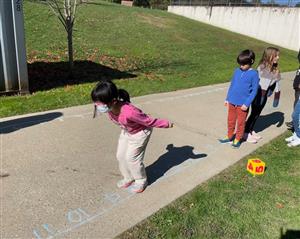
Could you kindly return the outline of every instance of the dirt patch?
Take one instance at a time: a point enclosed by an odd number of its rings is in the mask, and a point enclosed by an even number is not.
[[[295,163],[290,169],[288,173],[289,176],[295,177],[299,177],[300,175],[300,164],[297,160]]]
[[[141,22],[149,24],[155,26],[159,28],[168,28],[170,26],[171,22],[169,19],[167,19],[160,17],[154,16],[152,15],[138,14],[138,17]]]
[[[192,42],[188,39],[182,36],[177,33],[176,33],[174,37],[175,39],[181,42],[188,43]]]

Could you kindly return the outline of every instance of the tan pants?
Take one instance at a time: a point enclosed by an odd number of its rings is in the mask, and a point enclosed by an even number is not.
[[[124,178],[124,180],[129,181],[134,180],[138,183],[146,183],[147,179],[145,168],[143,160],[145,153],[146,147],[150,138],[152,132],[152,128],[150,129],[146,129],[139,132],[135,134],[129,134],[126,130],[122,129],[119,139],[118,143],[117,154],[116,156],[118,160],[119,164],[119,168],[121,173]]]

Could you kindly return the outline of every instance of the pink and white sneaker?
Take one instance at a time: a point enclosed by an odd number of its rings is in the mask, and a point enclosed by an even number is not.
[[[248,133],[245,133],[243,139],[249,143],[253,143],[253,144],[257,143],[257,139],[253,137],[250,133],[246,134]]]
[[[148,182],[140,183],[136,183],[135,181],[134,185],[133,183],[129,189],[131,192],[136,193],[142,193],[144,191],[148,184],[146,183]]]
[[[117,187],[120,188],[127,188],[135,181],[131,180],[127,181],[128,180],[123,179],[117,182]]]
[[[252,137],[256,139],[257,140],[263,139],[262,138],[262,136],[261,136],[254,131],[251,132]]]

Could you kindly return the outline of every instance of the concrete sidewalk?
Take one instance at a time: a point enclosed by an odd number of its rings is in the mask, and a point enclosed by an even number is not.
[[[1,238],[112,238],[144,219],[201,183],[217,174],[286,130],[284,121],[290,121],[293,99],[292,82],[295,72],[283,74],[281,104],[275,110],[268,101],[257,128],[263,138],[257,145],[245,143],[237,151],[228,145],[220,145],[216,139],[225,135],[227,111],[223,104],[229,84],[223,84],[134,98],[133,103],[152,116],[169,119],[175,123],[175,127],[171,129],[155,129],[146,152],[145,162],[150,185],[142,194],[135,195],[125,190],[117,189],[116,182],[121,178],[115,156],[120,129],[109,121],[105,115],[92,119],[93,105],[88,105],[16,117],[1,119],[0,125],[1,133],[1,169],[8,172],[10,176],[0,178],[1,188],[0,196],[1,206]]]

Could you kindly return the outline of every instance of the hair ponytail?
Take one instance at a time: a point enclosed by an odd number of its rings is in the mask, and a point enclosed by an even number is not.
[[[91,97],[94,102],[100,101],[101,102],[105,104],[111,103],[113,100],[117,100],[130,103],[130,98],[129,94],[126,90],[122,89],[117,89],[116,85],[111,81],[109,80],[105,80],[107,81],[102,81],[98,83],[92,91],[91,93]]]
[[[126,102],[130,103],[130,96],[128,92],[126,90],[122,89],[118,89],[118,100],[123,101],[121,102]]]

